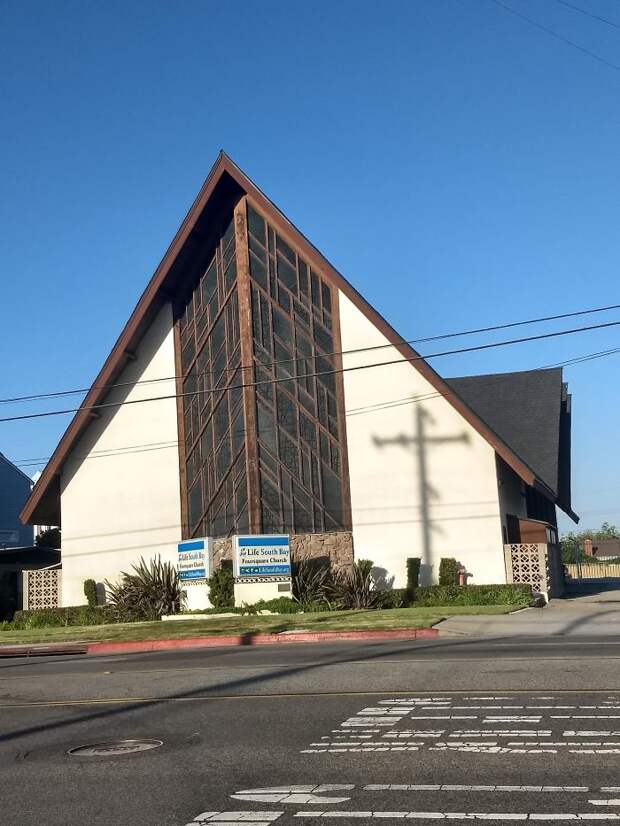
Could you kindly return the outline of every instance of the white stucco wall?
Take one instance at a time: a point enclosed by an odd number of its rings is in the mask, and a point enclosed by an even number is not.
[[[437,581],[440,557],[455,557],[467,567],[473,584],[505,582],[505,574],[495,456],[494,450],[409,362],[395,365],[343,372],[344,382],[355,557],[372,559],[399,588],[406,584],[406,557],[422,557],[421,585]],[[383,334],[363,315],[343,293],[339,293],[342,351],[389,344]],[[344,367],[403,359],[394,347],[343,356]],[[430,394],[434,396],[413,404],[410,399]],[[395,402],[392,406],[375,407]]]
[[[90,577],[100,584],[106,579],[114,580],[142,556],[146,558],[159,554],[163,559],[176,560],[176,544],[181,538],[180,488],[175,380],[172,310],[168,303],[162,307],[137,348],[137,360],[129,362],[116,382],[133,382],[166,377],[166,381],[113,389],[104,401],[113,402],[167,396],[174,398],[103,409],[99,419],[95,419],[76,444],[62,471],[61,489],[63,605],[84,604],[83,581]]]

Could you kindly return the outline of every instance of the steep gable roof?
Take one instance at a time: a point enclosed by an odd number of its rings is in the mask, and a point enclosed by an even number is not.
[[[556,503],[572,518],[576,518],[571,509],[570,496],[570,486],[566,490],[564,477],[565,463],[568,459],[565,453],[570,446],[563,443],[562,430],[566,423],[565,418],[570,415],[566,404],[567,398],[560,368],[471,376],[446,379],[447,383],[535,473],[553,493]]]
[[[354,288],[231,160],[225,153],[221,152],[198,195],[141,297],[100,372],[56,448],[21,513],[23,522],[60,524],[60,473],[64,462],[80,435],[89,424],[92,407],[101,402],[107,391],[106,386],[113,382],[127,362],[153,316],[162,303],[169,299],[179,272],[178,262],[188,258],[203,242],[210,220],[217,221],[217,203],[225,197],[238,200],[245,195],[269,220],[284,237],[288,237],[335,288],[339,289],[378,327],[404,358],[413,360],[412,364],[494,448],[513,470],[528,484],[538,486],[550,497],[554,492],[472,409],[457,393],[451,392],[447,384]]]

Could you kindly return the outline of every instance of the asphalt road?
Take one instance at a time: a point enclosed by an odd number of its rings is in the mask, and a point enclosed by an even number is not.
[[[620,638],[461,639],[219,649],[94,658],[67,657],[0,660],[0,823],[10,826],[104,826],[182,826],[189,823],[232,823],[313,826],[380,821],[490,820],[496,824],[520,820],[620,820]],[[162,740],[162,746],[135,754],[74,756],[67,753],[72,747],[126,738]]]

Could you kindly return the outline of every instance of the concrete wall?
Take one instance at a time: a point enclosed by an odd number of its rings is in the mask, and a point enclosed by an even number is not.
[[[33,483],[0,453],[0,547],[28,547],[33,545],[34,538],[33,527],[29,525],[22,525],[18,515],[29,496]]]
[[[103,409],[77,443],[63,469],[61,483],[63,605],[84,604],[83,581],[89,577],[100,583],[105,579],[115,580],[121,571],[126,570],[142,556],[148,558],[159,554],[165,559],[176,562],[176,544],[181,538],[180,490],[176,402],[174,398]],[[175,370],[171,306],[167,304],[159,312],[138,347],[136,360],[129,363],[116,382],[134,382],[167,377],[167,381],[114,388],[104,402],[128,402],[140,399],[175,395],[176,390],[174,378]]]
[[[467,566],[473,584],[506,582],[494,449],[434,389],[410,363],[350,371],[345,368],[403,358],[393,346],[378,350],[344,355],[344,382],[355,557],[372,559],[376,566],[384,569],[387,581],[398,587],[406,584],[405,558],[417,556],[422,558],[421,585],[437,581],[440,557],[454,557]],[[343,351],[389,344],[384,336],[341,292],[340,297],[340,322]],[[411,403],[417,397],[427,397]]]

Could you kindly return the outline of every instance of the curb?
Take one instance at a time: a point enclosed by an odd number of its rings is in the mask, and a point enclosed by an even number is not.
[[[0,658],[7,657],[18,657],[23,656],[28,657],[39,656],[60,655],[87,654],[88,644],[84,643],[83,644],[67,645],[58,644],[42,645],[35,644],[26,646],[0,646]]]
[[[354,631],[291,632],[268,634],[247,634],[224,636],[210,636],[169,639],[117,642],[99,642],[79,644],[73,646],[61,645],[0,647],[0,657],[19,656],[35,656],[69,654],[87,654],[93,656],[99,655],[140,653],[165,650],[264,645],[299,643],[312,643],[351,640],[380,640],[434,638],[440,636],[435,628],[423,628],[421,629],[409,629]]]

